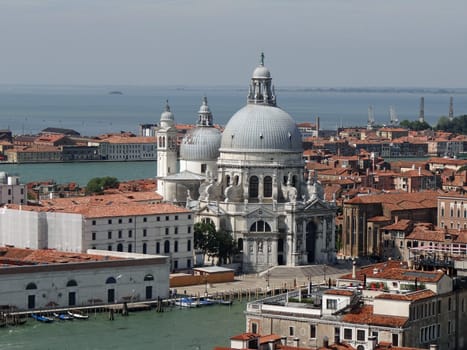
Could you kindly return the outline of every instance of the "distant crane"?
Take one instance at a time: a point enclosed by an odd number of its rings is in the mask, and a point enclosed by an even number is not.
[[[450,100],[449,111],[449,115],[448,117],[451,122],[454,118],[453,102],[453,98],[451,95]]]
[[[420,101],[420,105],[419,120],[420,123],[424,123],[425,122],[424,107],[424,97],[421,97]]]
[[[368,117],[367,130],[372,130],[374,126],[375,122],[374,115],[374,110],[372,105],[371,104],[368,108]]]
[[[396,126],[399,125],[399,120],[395,110],[395,108],[394,106],[390,106],[389,112],[390,116],[390,123],[392,126]]]

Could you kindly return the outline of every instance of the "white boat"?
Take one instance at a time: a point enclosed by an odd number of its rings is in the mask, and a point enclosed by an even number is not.
[[[89,317],[88,315],[84,315],[80,313],[76,312],[69,311],[66,313],[76,319],[88,319]]]
[[[175,301],[175,305],[182,307],[190,307],[188,308],[198,307],[199,305],[199,303],[191,298],[185,297],[178,299]]]

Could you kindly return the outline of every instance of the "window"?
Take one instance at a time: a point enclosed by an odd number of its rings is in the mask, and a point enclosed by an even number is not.
[[[160,222],[158,221],[160,221],[160,217],[158,216],[156,219],[156,221]]]
[[[249,198],[257,198],[258,196],[258,189],[259,181],[257,176],[252,176],[250,177],[249,186]]]
[[[189,214],[188,217],[188,219],[191,219],[191,214]]]
[[[394,346],[398,346],[399,341],[399,337],[398,334],[392,334],[392,345]]]
[[[142,252],[143,254],[147,254],[147,244],[145,243],[143,243],[142,248]]]
[[[112,251],[112,245],[108,245],[108,251]]]
[[[167,226],[165,229],[165,234],[168,235],[169,233],[169,229]]]
[[[207,169],[207,164],[203,164],[205,163],[201,164],[201,174],[205,174]]]
[[[120,219],[122,218],[118,219],[118,223],[121,224],[122,224],[122,219]]]
[[[272,197],[272,177],[268,176],[266,176],[263,181],[263,196],[264,198],[268,198]]]
[[[132,236],[132,230],[129,230],[128,233],[128,237],[131,238]]]
[[[191,251],[191,240],[187,240],[187,251]]]
[[[294,336],[294,327],[293,326],[289,326],[289,336]]]
[[[143,229],[143,237],[146,237],[147,235],[147,230],[145,229]]]
[[[348,328],[344,328],[344,339],[347,340],[352,340],[352,329]]]
[[[254,322],[252,322],[251,325],[251,332],[255,334],[257,334],[258,330],[258,324]]]
[[[360,341],[365,341],[365,330],[357,330],[357,340]]]
[[[93,220],[92,223],[93,226],[97,225],[96,224],[96,220]]]
[[[310,325],[310,338],[316,338],[316,325]]]
[[[37,287],[35,283],[32,282],[30,283],[26,286],[26,290],[30,290],[37,289]]]
[[[170,253],[170,241],[166,240],[164,243],[164,253]]]
[[[132,244],[128,244],[128,252],[132,252]]]
[[[110,219],[108,219],[108,224],[112,224],[112,220]]]
[[[191,226],[188,226],[187,229],[187,233],[191,233]]]
[[[327,299],[326,304],[327,309],[332,310],[338,309],[337,308],[337,300],[335,299]]]
[[[178,269],[178,260],[174,260],[174,269]]]
[[[448,299],[448,311],[451,311],[452,305],[452,301],[450,296]]]
[[[156,242],[156,254],[160,254],[160,242]]]
[[[117,246],[117,250],[118,252],[122,252],[123,250],[123,244],[119,243]]]
[[[178,227],[175,227],[174,230],[174,234],[178,234]]]
[[[178,252],[178,241],[175,241],[174,244],[174,252]]]
[[[132,218],[129,218],[128,221],[130,223],[132,223]]]
[[[187,268],[191,268],[191,259],[187,259]]]
[[[175,215],[174,218],[176,220],[178,220],[178,215]]]
[[[269,224],[266,222],[262,220],[259,220],[251,225],[250,230],[250,232],[271,232],[271,228]]]
[[[118,238],[121,239],[122,237],[122,232],[120,229],[118,232]]]
[[[145,217],[143,217],[143,222],[147,222],[147,218]]]
[[[96,232],[92,232],[92,240],[96,240]]]
[[[66,287],[74,287],[78,286],[77,282],[74,280],[69,280],[66,285]]]
[[[169,221],[169,216],[166,216],[165,219],[167,221]]]
[[[106,284],[114,284],[116,283],[116,279],[113,277],[109,277],[108,279],[107,277]]]
[[[112,231],[108,231],[108,239],[112,239]]]

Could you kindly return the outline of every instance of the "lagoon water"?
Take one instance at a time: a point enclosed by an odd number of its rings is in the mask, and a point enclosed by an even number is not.
[[[86,136],[93,136],[109,132],[130,131],[137,133],[139,124],[150,123],[158,123],[167,98],[178,123],[195,123],[202,97],[206,95],[216,123],[225,125],[231,116],[245,104],[249,79],[247,76],[243,87],[150,87],[120,86],[12,86],[0,85],[0,129],[10,129],[16,134],[33,134],[48,127],[56,127],[73,129]],[[317,89],[280,87],[276,81],[277,104],[291,114],[297,122],[314,122],[316,116],[321,117],[321,129],[335,130],[337,126],[357,126],[366,125],[369,105],[373,105],[376,123],[381,124],[389,124],[389,108],[393,105],[400,120],[418,120],[420,97],[425,96],[425,120],[431,124],[435,124],[440,116],[448,114],[450,96],[454,97],[454,115],[467,114],[467,90],[463,89],[452,90],[438,89]],[[115,90],[121,91],[122,95],[108,94]]]
[[[179,350],[211,350],[216,346],[229,346],[229,337],[245,331],[245,320],[243,312],[247,304],[235,301],[232,307],[217,305],[193,309],[174,309],[161,313],[153,311],[131,312],[129,317],[115,316],[115,321],[109,321],[105,313],[93,315],[86,321],[56,321],[51,324],[43,324],[30,318],[24,326],[0,328],[0,349],[15,350],[19,349],[36,350],[103,350],[108,349],[117,350],[121,349],[142,350],[150,349]]]

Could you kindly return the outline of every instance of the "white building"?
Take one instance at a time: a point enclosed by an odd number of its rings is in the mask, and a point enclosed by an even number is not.
[[[0,258],[3,265],[0,271],[0,285],[2,305],[21,310],[33,309],[62,308],[126,302],[130,302],[155,300],[168,297],[169,285],[169,264],[167,256],[146,255],[93,250],[88,254],[68,253],[50,250],[36,250],[13,248],[0,248]]]
[[[131,161],[152,160],[156,159],[157,150],[156,137],[140,136],[111,135],[96,141],[88,142],[88,146],[98,146],[98,153],[102,160],[115,161]]]
[[[184,202],[196,212],[196,221],[212,221],[217,228],[231,233],[242,253],[241,261],[244,272],[262,271],[273,265],[294,265],[332,261],[335,257],[335,204],[324,201],[322,188],[316,177],[305,173],[301,135],[292,117],[276,105],[276,98],[270,72],[264,65],[263,56],[260,65],[254,70],[247,101],[247,105],[234,114],[221,134],[212,127],[212,117],[205,99],[200,109],[198,126],[185,136],[181,146],[181,171],[177,174],[167,165],[165,171],[162,160],[167,157],[167,149],[158,150],[158,185],[168,185],[159,191],[167,201]]]
[[[5,204],[27,204],[27,188],[25,184],[20,184],[18,176],[10,176],[4,172],[0,172],[0,205]]]
[[[137,192],[127,194],[126,200],[119,195],[109,195],[75,198],[63,198],[46,201],[40,206],[18,206],[10,205],[0,210],[0,245],[37,249],[55,249],[68,252],[84,252],[90,249],[98,249],[110,251],[131,252],[146,254],[163,254],[170,257],[171,270],[187,269],[193,267],[193,216],[191,211],[171,204],[154,203],[149,197],[160,197],[154,193],[149,194]]]

